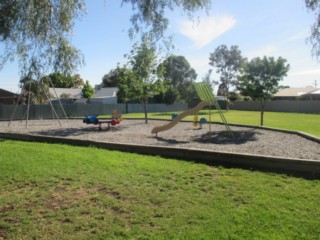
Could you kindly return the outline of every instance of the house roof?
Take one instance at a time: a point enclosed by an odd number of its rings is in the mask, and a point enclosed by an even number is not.
[[[82,89],[80,88],[49,88],[49,93],[55,98],[57,97],[55,96],[61,97],[62,94],[66,94],[70,95],[70,97],[74,99],[78,99],[82,98]],[[102,88],[98,90],[96,90],[94,94],[94,98],[99,98],[116,97],[116,96],[118,89],[118,88],[113,87],[115,88]],[[56,91],[56,95],[55,93]]]
[[[320,89],[318,90],[316,90],[309,93],[307,94],[316,95],[320,95]]]
[[[298,97],[307,94],[312,93],[312,92],[320,90],[319,88],[311,87],[313,86],[307,86],[309,87],[299,88],[286,88],[281,90],[274,95],[274,97]]]
[[[75,99],[80,99],[82,96],[82,89],[78,88],[49,88],[49,92],[53,97],[54,98],[58,98],[56,97],[57,95],[59,99],[60,98],[62,94],[66,94],[71,96],[69,97]]]
[[[0,89],[0,96],[5,97],[3,96],[8,97],[15,97],[19,95],[12,92],[2,89]]]
[[[98,90],[96,90],[95,94],[94,92],[94,96],[95,98],[108,97],[115,97],[117,96],[118,88],[114,87],[111,88],[102,88]]]

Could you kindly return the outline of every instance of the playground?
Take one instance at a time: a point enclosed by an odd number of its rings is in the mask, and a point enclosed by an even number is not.
[[[47,120],[34,120],[28,121],[28,116],[25,124],[19,121],[0,122],[0,132],[19,133],[45,136],[70,138],[80,140],[87,140],[99,142],[111,143],[134,144],[142,146],[161,146],[190,149],[196,149],[241,154],[250,154],[264,156],[315,160],[319,160],[319,142],[310,140],[302,136],[287,132],[270,130],[252,127],[234,126],[231,129],[210,87],[205,83],[194,83],[194,87],[199,98],[200,102],[194,107],[179,114],[173,114],[171,121],[150,120],[150,124],[144,124],[139,120],[126,120],[124,125],[119,123],[122,121],[122,115],[114,108],[110,119],[100,118],[98,115],[86,116],[82,120],[76,119],[65,119],[60,121],[52,105],[52,110],[56,115],[57,119]],[[220,117],[222,124],[213,124],[211,117],[211,106],[214,105]],[[200,120],[197,115],[203,108],[209,108],[209,119],[202,118]],[[193,122],[183,122],[184,118],[194,115]],[[11,118],[13,120],[14,113]]]
[[[224,152],[251,154],[270,156],[294,158],[319,160],[319,143],[317,143],[297,135],[288,133],[250,127],[230,126],[234,135],[234,139],[231,139],[228,132],[223,124],[211,124],[211,132],[209,132],[209,124],[204,124],[201,128],[194,126],[192,122],[185,122],[181,121],[169,130],[158,133],[158,137],[151,133],[152,129],[170,123],[170,121],[150,120],[148,124],[144,124],[144,120],[140,119],[132,120],[125,119],[119,124],[110,128],[103,127],[101,131],[97,126],[83,123],[82,119],[74,119],[70,120],[61,120],[62,128],[56,120],[30,120],[27,129],[24,121],[12,121],[10,128],[7,121],[0,122],[0,132],[19,133],[84,140],[104,142],[142,145],[145,146],[162,146],[166,147],[196,149]]]

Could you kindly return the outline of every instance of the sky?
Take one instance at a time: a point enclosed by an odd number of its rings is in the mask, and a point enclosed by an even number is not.
[[[212,0],[212,6],[208,13],[201,11],[195,13],[196,18],[192,22],[179,8],[167,13],[170,23],[167,35],[172,35],[175,48],[171,53],[184,56],[198,75],[197,81],[201,81],[205,74],[212,68],[209,64],[209,56],[219,45],[224,44],[228,46],[237,45],[242,52],[242,56],[251,59],[255,57],[284,57],[290,65],[290,69],[287,75],[280,84],[295,87],[315,86],[317,80],[317,86],[320,87],[320,63],[311,54],[311,46],[306,40],[310,33],[310,28],[316,17],[307,10],[303,0]],[[102,77],[116,67],[118,63],[122,64],[126,63],[125,54],[129,53],[134,43],[128,36],[128,32],[132,10],[130,5],[121,7],[121,0],[98,0],[92,1],[86,0],[87,8],[87,14],[76,21],[71,42],[82,51],[85,61],[85,65],[78,69],[78,73],[93,86],[102,82]],[[19,93],[18,85],[20,77],[17,62],[7,63],[0,71],[0,88]],[[219,81],[219,76],[215,73],[212,78]],[[4,46],[0,44],[0,50]]]

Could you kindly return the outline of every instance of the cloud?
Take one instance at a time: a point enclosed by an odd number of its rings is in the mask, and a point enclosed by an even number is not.
[[[248,52],[243,56],[247,57],[250,60],[256,57],[273,56],[277,52],[278,48],[277,46],[273,45],[268,45],[264,47],[263,48]]]
[[[193,21],[182,21],[180,29],[180,33],[191,39],[194,43],[195,47],[199,49],[207,45],[224,33],[228,31],[235,25],[236,21],[232,16],[225,15],[223,16],[219,16],[203,17],[199,19],[198,24]]]
[[[290,42],[300,40],[305,39],[310,35],[310,31],[308,30],[303,30],[305,31],[301,31],[291,36],[286,39],[285,38],[285,42]]]
[[[289,75],[296,76],[305,76],[316,75],[314,76],[318,77],[320,73],[320,69],[318,68],[314,68],[316,69],[307,69],[300,71],[293,72]]]

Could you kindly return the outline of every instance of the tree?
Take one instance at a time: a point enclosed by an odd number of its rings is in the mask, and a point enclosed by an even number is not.
[[[190,102],[195,94],[194,95],[195,91],[192,85],[192,83],[196,80],[197,76],[195,70],[191,67],[189,63],[184,56],[179,56],[171,55],[161,63],[158,67],[158,72],[161,72],[160,76],[164,78],[168,85],[172,87],[177,90],[179,94],[178,99],[183,101]]]
[[[83,58],[80,51],[72,45],[70,41],[75,20],[82,16],[85,12],[85,0],[71,0],[65,1],[59,0],[55,1],[49,0],[26,0],[22,1],[12,0],[1,0],[0,5],[0,42],[5,43],[5,50],[0,56],[0,69],[8,60],[17,59],[21,68],[22,76],[32,76],[37,75],[36,79],[40,79],[39,75],[50,70],[66,73],[70,73],[83,63]],[[131,18],[132,26],[129,31],[130,37],[140,32],[143,39],[147,38],[154,43],[155,43],[164,36],[165,30],[169,27],[169,22],[164,13],[177,7],[181,7],[184,12],[191,16],[194,11],[201,9],[209,9],[211,0],[184,0],[180,1],[176,0],[122,0],[123,5],[131,3],[133,11]]]
[[[44,77],[38,81],[33,79],[29,77],[25,77],[20,79],[20,86],[22,89],[22,102],[26,104],[30,102],[30,103],[37,104],[43,104],[47,102],[49,97],[50,97],[49,92],[49,84],[46,78],[47,77]]]
[[[202,82],[206,83],[210,88],[213,93],[214,91],[215,85],[219,84],[218,83],[218,81],[214,81],[216,80],[212,79],[211,75],[212,73],[212,69],[209,69],[208,71],[202,79]]]
[[[225,96],[226,98],[227,94],[227,89],[225,83],[221,83],[221,85],[220,83],[218,87],[217,94],[219,96]]]
[[[114,69],[112,69],[108,72],[110,73],[105,74],[102,79],[102,85],[105,87],[117,87],[119,75],[118,68]]]
[[[246,62],[243,67],[241,74],[239,77],[239,85],[238,89],[241,91],[242,95],[248,96],[255,100],[259,100],[261,103],[260,125],[263,126],[263,119],[264,113],[265,101],[271,98],[273,94],[277,92],[280,81],[286,76],[288,71],[289,71],[290,65],[288,64],[286,59],[280,57],[276,60],[272,57],[268,57],[264,56],[263,58],[258,57]]]
[[[214,52],[210,54],[209,60],[210,60],[209,64],[214,67],[216,68],[216,72],[220,74],[220,78],[221,84],[225,87],[226,91],[226,96],[228,100],[229,98],[229,90],[231,86],[237,86],[237,75],[243,62],[243,59],[241,55],[241,51],[239,50],[238,46],[231,46],[229,50],[226,45],[221,45],[216,48]]]
[[[79,74],[73,75],[60,73],[56,72],[57,73],[52,73],[47,76],[50,78],[50,79],[53,86],[57,88],[78,88],[84,85],[84,81],[83,80]]]
[[[316,19],[314,23],[311,27],[311,34],[308,40],[311,43],[312,47],[312,53],[319,61],[320,55],[320,0],[305,0],[305,3],[308,10],[315,12]]]
[[[90,99],[94,94],[94,88],[89,84],[89,80],[88,82],[87,80],[83,87],[82,92],[82,96],[85,98]]]
[[[70,38],[75,19],[85,12],[84,0],[57,1],[45,0],[38,1],[34,0],[17,1],[7,0],[2,0],[0,4],[0,41],[5,44],[5,49],[0,58],[0,68],[9,60],[17,59],[23,76],[28,76],[40,80],[39,76],[51,68],[55,71],[69,72],[77,68],[82,62],[82,57],[79,50],[70,44]]]
[[[211,0],[149,0],[122,0],[122,4],[131,4],[134,12],[130,18],[132,26],[129,30],[129,35],[132,39],[136,34],[141,34],[142,41],[148,39],[152,45],[156,43],[160,40],[159,39],[163,38],[165,32],[169,26],[169,20],[165,16],[166,11],[173,11],[174,9],[179,7],[191,17],[193,12],[203,9],[209,10],[211,4]]]
[[[128,100],[130,99],[134,99],[135,97],[135,93],[134,90],[136,89],[131,87],[132,82],[135,82],[135,76],[132,70],[128,68],[125,66],[122,67],[118,66],[116,71],[118,72],[118,80],[117,78],[118,85],[117,83],[118,91],[117,95],[118,99],[118,102],[127,103]]]
[[[120,85],[121,90],[126,84],[126,95],[133,99],[139,99],[144,107],[145,119],[145,123],[148,123],[147,112],[147,107],[148,99],[159,92],[161,88],[160,83],[158,80],[156,72],[157,68],[157,55],[154,48],[148,45],[148,41],[143,41],[140,46],[134,44],[133,50],[127,55],[128,59],[127,66],[123,69],[131,69],[126,71],[127,74],[124,79],[121,78],[122,83]],[[128,74],[130,74],[130,78],[128,78]]]

